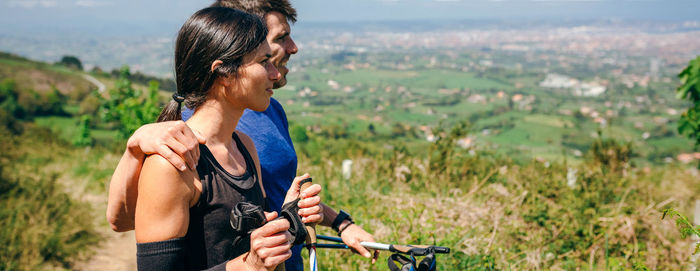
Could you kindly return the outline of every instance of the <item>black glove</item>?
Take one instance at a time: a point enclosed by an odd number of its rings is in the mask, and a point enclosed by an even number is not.
[[[231,244],[236,247],[240,247],[245,246],[244,252],[250,250],[249,246],[250,240],[250,234],[256,229],[263,226],[266,222],[265,216],[263,210],[260,206],[247,202],[240,202],[232,209],[230,216],[230,224],[233,229],[238,235]],[[298,203],[299,199],[286,203],[282,208],[279,216],[274,220],[282,219],[286,219],[290,224],[289,232],[293,238],[292,243],[296,245],[304,243],[307,234],[308,234],[298,214]]]
[[[300,199],[295,200],[287,203],[282,206],[280,218],[279,216],[278,219],[286,219],[289,221],[290,225],[289,231],[293,238],[293,244],[296,245],[303,244],[305,241],[307,234],[308,234],[304,225],[302,222],[301,218],[298,214],[299,209],[297,205]]]

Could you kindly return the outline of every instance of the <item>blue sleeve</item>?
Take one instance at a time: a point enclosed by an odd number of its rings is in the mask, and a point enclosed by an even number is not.
[[[278,101],[274,100],[274,101],[276,105],[274,108],[277,112],[277,114],[281,120],[282,124],[284,128],[284,131],[286,131],[286,135],[289,139],[289,132],[288,134],[289,129],[288,125],[288,121],[285,110],[284,109]],[[271,101],[273,100],[272,98]],[[291,138],[290,141],[291,143]]]
[[[238,124],[237,129],[250,137],[256,147],[261,167],[261,174],[270,209],[279,212],[283,203],[284,198],[296,174],[297,168],[297,156],[289,134],[287,117],[282,105],[272,97],[269,106],[264,112],[257,112],[246,109]],[[301,252],[302,245],[292,247],[293,256],[285,262],[287,271],[296,271],[303,270]]]
[[[246,109],[238,124],[237,129],[250,137],[255,145],[260,162],[261,168],[261,175],[266,193],[270,204],[271,210],[280,211],[284,198],[296,174],[297,158],[287,127],[288,126],[282,105],[274,99],[271,99],[270,106],[263,112],[257,112]]]
[[[194,110],[188,108],[183,106],[182,109],[181,115],[181,119],[184,121],[186,121],[193,115],[194,111]]]

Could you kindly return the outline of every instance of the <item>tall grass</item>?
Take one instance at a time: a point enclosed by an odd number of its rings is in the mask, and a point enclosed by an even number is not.
[[[682,239],[672,222],[661,220],[661,210],[672,205],[687,210],[691,198],[698,193],[700,178],[691,174],[692,169],[674,165],[658,168],[638,168],[629,163],[632,152],[630,145],[607,138],[597,140],[583,163],[572,165],[564,161],[534,161],[517,163],[490,150],[461,149],[454,144],[456,139],[466,135],[468,125],[433,131],[442,137],[425,152],[412,153],[402,146],[346,140],[326,140],[312,137],[308,143],[298,145],[301,172],[310,172],[316,182],[324,186],[324,201],[331,206],[344,209],[354,216],[359,225],[372,232],[378,241],[407,244],[433,244],[451,247],[453,254],[438,256],[438,270],[536,270],[540,269],[573,270],[679,269],[689,265],[689,255],[693,252],[691,241]],[[319,262],[324,270],[368,270],[369,262],[346,251],[327,250],[319,252]],[[353,159],[353,176],[348,181],[342,178],[340,168],[343,159]],[[387,270],[386,264],[382,262],[371,269]],[[382,254],[382,261],[386,261],[388,254]]]
[[[76,200],[67,193],[65,187],[58,183],[58,174],[44,174],[41,168],[47,160],[33,160],[24,155],[27,145],[52,152],[50,145],[56,141],[55,136],[43,129],[33,128],[26,130],[24,134],[14,135],[0,126],[0,136],[4,139],[0,145],[3,151],[0,157],[0,243],[3,247],[0,251],[0,270],[36,270],[50,266],[69,269],[73,261],[89,253],[88,248],[99,240],[93,228],[93,221],[90,205]]]

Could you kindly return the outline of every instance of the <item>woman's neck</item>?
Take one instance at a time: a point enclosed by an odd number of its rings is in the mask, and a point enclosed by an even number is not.
[[[222,103],[213,99],[207,99],[204,103],[197,108],[191,118],[187,122],[191,129],[198,131],[201,135],[207,139],[207,145],[229,144],[238,122],[243,113],[244,109],[233,108],[229,105],[225,105]]]

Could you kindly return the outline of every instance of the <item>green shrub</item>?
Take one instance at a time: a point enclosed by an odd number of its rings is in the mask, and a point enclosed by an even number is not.
[[[73,141],[72,143],[77,146],[90,146],[95,142],[91,136],[90,129],[91,117],[88,115],[83,115],[80,119],[78,126],[79,128],[77,137]]]
[[[157,81],[151,81],[148,89],[145,95],[139,90],[133,88],[130,79],[130,74],[129,67],[125,66],[121,70],[120,78],[115,82],[115,88],[109,90],[109,97],[105,98],[98,96],[100,100],[100,116],[103,121],[114,123],[118,131],[121,139],[127,139],[136,129],[145,124],[155,122],[160,112],[157,94],[158,94],[159,84]]]
[[[309,138],[305,127],[300,125],[292,124],[290,124],[290,129],[289,127],[290,132],[290,136],[292,140],[292,142],[297,143],[304,143],[308,142]]]
[[[691,105],[686,111],[682,113],[678,123],[678,133],[687,135],[690,139],[694,141],[694,146],[696,150],[700,148],[700,55],[698,57],[690,61],[687,67],[678,75],[682,83],[676,90],[676,97],[679,99],[686,99],[690,101]],[[698,168],[700,168],[700,161],[698,164]]]
[[[589,150],[588,159],[597,166],[598,166],[603,170],[615,173],[620,173],[629,167],[629,163],[634,154],[632,151],[631,143],[621,143],[614,139],[608,138],[603,138],[602,134],[599,130],[598,135],[598,139],[593,142]]]
[[[100,105],[100,101],[97,93],[95,93],[91,95],[86,95],[82,100],[79,105],[79,109],[78,113],[81,114],[94,115],[98,112]]]

